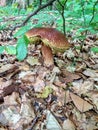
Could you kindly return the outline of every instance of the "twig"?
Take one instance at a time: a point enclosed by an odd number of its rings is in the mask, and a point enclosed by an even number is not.
[[[64,11],[65,6],[67,2],[67,0],[65,0],[64,4],[61,3],[60,0],[57,0],[62,9],[62,10],[58,12],[61,14],[63,21],[63,31],[66,36],[65,22]]]
[[[82,12],[83,14],[84,24],[86,27],[86,21],[84,9],[84,4],[82,0],[81,1]]]
[[[89,23],[90,25],[92,21],[93,21],[95,13],[95,7],[98,3],[98,0],[94,3],[93,8],[93,15]]]
[[[40,0],[39,5],[40,7],[42,4],[42,0]]]
[[[40,117],[38,116],[36,117],[35,117],[32,123],[32,124],[28,130],[32,130],[35,125]]]
[[[34,118],[31,124],[30,128],[26,129],[29,130],[33,130],[34,127],[38,121],[41,117],[43,113],[43,109],[40,111],[41,108],[39,106],[39,109],[40,113]]]
[[[46,4],[42,5],[42,2],[40,2],[41,6],[40,4],[37,9],[29,15],[27,17],[23,22],[24,23],[19,24],[15,26],[11,29],[10,36],[12,36],[13,31],[17,28],[25,25],[31,17],[35,15],[41,10],[45,8],[55,1],[57,0],[49,0]]]

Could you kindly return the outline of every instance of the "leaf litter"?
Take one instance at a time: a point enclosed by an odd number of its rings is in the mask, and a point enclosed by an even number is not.
[[[0,130],[41,130],[98,130],[98,52],[92,52],[91,49],[95,42],[97,46],[96,41],[91,42],[88,37],[85,42],[86,46],[82,52],[78,49],[70,49],[63,54],[54,55],[55,64],[53,68],[48,68],[42,65],[42,61],[40,52],[40,48],[38,48],[33,51],[31,49],[33,50],[33,46],[31,44],[29,48],[28,56],[25,60],[20,62],[16,60],[13,56],[4,54],[2,59],[2,63],[0,63]]]

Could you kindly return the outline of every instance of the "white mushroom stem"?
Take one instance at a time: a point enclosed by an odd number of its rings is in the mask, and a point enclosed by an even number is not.
[[[53,55],[52,52],[51,48],[43,44],[42,45],[42,49],[41,47],[42,55],[44,60],[44,64],[48,67],[54,65]]]

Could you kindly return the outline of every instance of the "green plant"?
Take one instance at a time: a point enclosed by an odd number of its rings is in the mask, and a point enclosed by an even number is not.
[[[25,42],[23,34],[32,28],[35,27],[47,26],[51,26],[54,24],[57,29],[61,31],[63,31],[63,24],[65,23],[66,27],[66,33],[73,33],[74,31],[74,35],[73,38],[75,38],[79,39],[83,41],[88,33],[95,34],[98,32],[98,15],[97,17],[98,11],[98,0],[72,0],[65,1],[67,1],[66,4],[63,9],[63,17],[65,18],[65,22],[64,21],[57,10],[57,8],[54,10],[46,10],[46,8],[38,13],[39,14],[32,16],[34,17],[30,19],[27,24],[19,29],[14,35],[18,39],[16,47],[13,48],[12,46],[0,46],[0,53],[2,53],[5,51],[6,51],[10,54],[14,54],[18,56],[16,57],[20,60],[24,59],[25,56],[26,58],[27,50],[27,42]],[[0,7],[0,20],[1,24],[0,29],[1,31],[4,30],[8,29],[10,26],[12,27],[17,24],[21,22],[23,20],[25,20],[27,14],[30,13],[31,8],[36,9],[39,4],[36,0],[34,4],[33,2],[31,7],[30,5],[30,11],[28,6],[27,11],[25,10],[20,10],[19,15],[18,14],[18,10],[16,7],[12,6]],[[19,17],[20,14],[22,16],[21,19],[16,19],[15,21],[11,20],[4,21],[4,16],[9,16],[10,18],[10,15]],[[56,3],[56,5],[61,13],[62,13],[62,7],[60,4]],[[63,0],[57,0],[62,4],[66,2]],[[23,54],[19,54],[20,51],[21,53],[22,48],[24,48],[24,52]],[[94,48],[93,51],[96,51],[96,48]],[[43,3],[47,2],[44,0]],[[35,19],[36,21],[36,22],[34,21]],[[22,46],[21,44],[22,42]]]
[[[22,36],[22,37],[18,39],[16,49],[16,55],[17,59],[21,61],[22,60],[27,56],[27,48],[29,41],[25,35]]]

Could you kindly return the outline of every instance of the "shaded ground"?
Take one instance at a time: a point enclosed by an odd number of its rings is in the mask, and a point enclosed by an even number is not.
[[[0,56],[0,130],[97,130],[98,128],[98,53],[94,53],[89,49],[94,46],[98,46],[98,40],[92,36],[88,36],[85,41],[85,45],[83,46],[82,53],[78,47],[81,44],[77,41],[73,41],[76,46],[77,44],[77,49],[70,49],[63,54],[54,55],[55,64],[53,68],[48,68],[43,65],[43,60],[41,56],[40,49],[40,45],[35,49],[33,45],[29,45],[27,58],[21,62],[17,61],[16,57],[9,55],[5,53]],[[4,42],[0,42],[1,45],[11,44],[14,45],[16,41]]]

